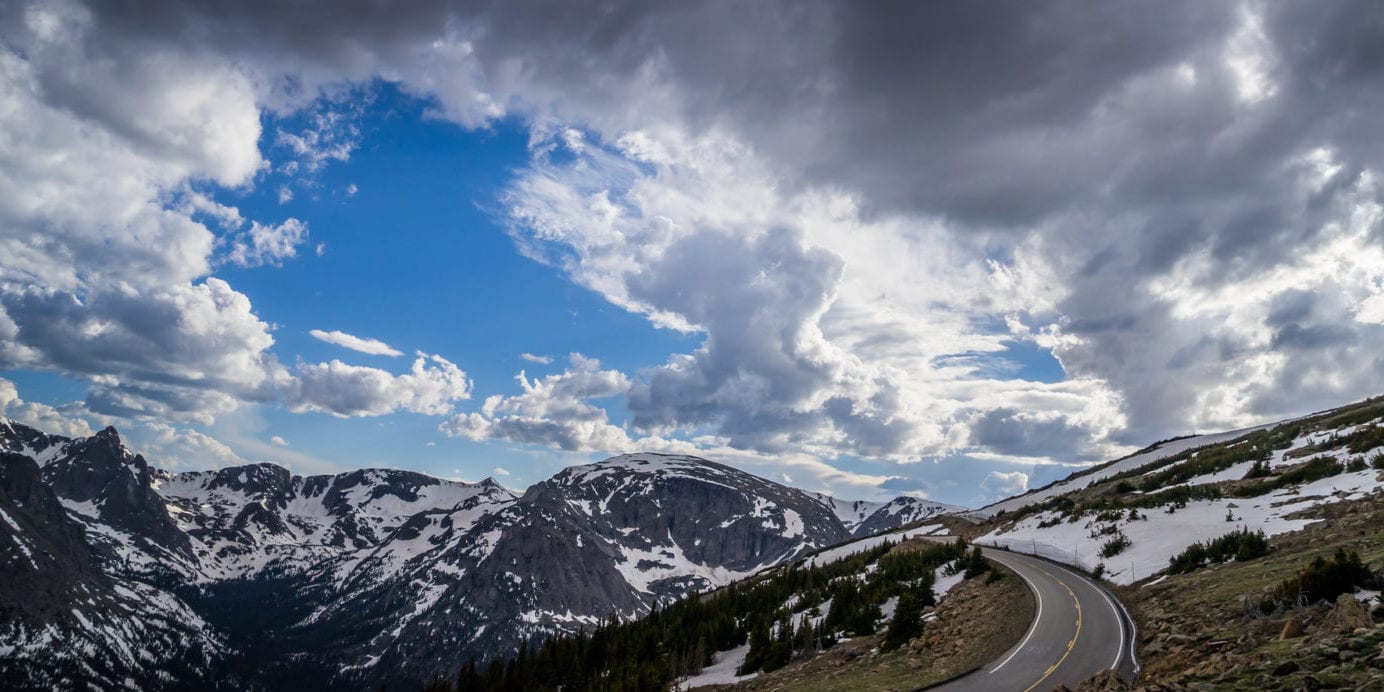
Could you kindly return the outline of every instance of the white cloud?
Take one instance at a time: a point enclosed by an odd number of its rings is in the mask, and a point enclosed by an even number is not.
[[[143,422],[122,428],[122,435],[127,445],[145,455],[151,464],[167,470],[203,470],[245,465],[253,462],[246,460],[224,443],[199,431],[188,428],[181,428],[157,422]]]
[[[494,474],[500,476],[509,476],[511,475],[508,470],[501,467],[496,467],[492,470]]]
[[[527,352],[519,354],[521,359],[530,362],[543,365],[549,365],[553,362],[553,358],[551,356],[543,355],[536,355]]]
[[[981,484],[982,489],[986,490],[996,498],[1003,498],[1024,493],[1028,488],[1029,475],[1018,471],[1005,473],[992,470]]]
[[[56,2],[15,9],[0,30],[0,367],[56,371],[92,384],[91,412],[205,421],[287,390],[297,411],[451,410],[444,394],[405,396],[391,373],[337,363],[301,366],[298,380],[276,362],[270,330],[236,289],[212,275],[216,266],[282,264],[308,240],[301,221],[253,221],[208,197],[207,187],[245,189],[264,172],[305,176],[352,155],[360,136],[349,102],[357,86],[382,79],[430,104],[430,114],[477,128],[509,115],[530,119],[536,160],[506,200],[523,247],[615,303],[663,326],[702,334],[701,347],[623,380],[638,441],[712,433],[712,443],[769,454],[856,455],[899,462],[976,447],[1089,456],[1193,427],[1222,426],[1339,403],[1384,389],[1376,345],[1381,337],[1378,132],[1377,65],[1352,48],[1374,39],[1355,5],[1193,3],[1096,13],[1038,2],[981,22],[965,4],[919,3],[888,19],[850,4],[771,6],[749,15],[712,5],[671,13],[652,3],[631,10],[613,30],[600,12],[573,12],[554,23],[513,3],[476,10],[420,1],[384,17],[247,4],[212,13],[192,4],[169,19],[152,6],[136,21],[103,5]],[[578,397],[535,393],[527,392],[450,422],[458,432],[592,449],[628,445],[632,434]],[[1069,380],[1044,386],[1001,372],[1010,340],[1052,348]],[[968,41],[919,41],[916,27],[946,29],[965,24]],[[261,136],[266,113],[297,124]],[[966,63],[966,80],[934,66]]]
[[[616,396],[627,392],[631,383],[624,374],[613,370],[601,370],[598,361],[575,353],[570,355],[570,368],[565,372],[530,381],[522,370],[516,378],[523,390],[523,394],[507,397],[497,395],[487,398],[479,412],[458,414],[439,426],[446,435],[474,440],[497,439],[528,444],[544,444],[570,451],[629,451],[634,444],[624,430],[610,423],[606,411],[588,401]]]
[[[402,352],[379,340],[369,338],[359,337],[336,330],[328,331],[313,329],[308,332],[314,338],[335,345],[369,355],[402,356]]]
[[[1083,456],[1124,449],[1108,439],[1123,424],[1118,398],[1097,381],[1078,379],[1049,385],[996,376],[987,359],[1017,337],[1001,325],[1007,312],[1026,304],[1016,290],[1027,277],[1006,277],[1012,288],[996,290],[995,271],[982,249],[959,246],[935,220],[900,217],[864,218],[856,198],[809,191],[784,198],[770,172],[733,142],[713,135],[694,140],[662,133],[632,132],[612,147],[585,146],[585,155],[561,166],[540,157],[516,182],[508,198],[515,234],[528,254],[561,266],[578,282],[663,326],[706,333],[706,341],[696,353],[677,355],[633,381],[628,400],[637,431],[663,436],[710,428],[739,446],[772,453],[801,449],[830,459],[844,453],[903,462],[955,452],[978,438],[967,430],[980,412],[998,410],[1015,399],[1046,407],[1047,425],[1066,446],[1032,451],[1036,455],[1075,452]],[[991,437],[999,440],[1000,426],[990,425]]]
[[[353,121],[354,115],[341,110],[333,110],[329,104],[328,108],[312,113],[305,128],[296,132],[279,129],[276,133],[275,144],[292,152],[293,160],[285,165],[290,173],[317,173],[331,162],[343,162],[349,160],[351,154],[358,146],[360,131]]]
[[[290,446],[287,440],[281,436],[277,435],[270,436],[270,443],[274,445],[283,447]]]
[[[307,242],[308,236],[308,229],[306,224],[296,219],[291,218],[277,225],[268,225],[252,222],[251,227],[243,233],[231,237],[225,258],[227,262],[243,267],[280,266],[284,260],[293,258],[297,256],[298,247]]]
[[[288,410],[296,412],[311,411],[326,412],[339,417],[383,415],[401,410],[428,415],[446,415],[452,411],[454,402],[470,398],[471,383],[464,372],[452,363],[437,355],[416,358],[409,373],[397,376],[381,369],[351,365],[335,360],[325,363],[299,365],[292,380],[281,387]]]
[[[68,415],[51,406],[38,402],[23,401],[13,381],[0,377],[0,415],[45,432],[70,437],[80,437],[92,435],[92,430],[87,421],[82,418]]]

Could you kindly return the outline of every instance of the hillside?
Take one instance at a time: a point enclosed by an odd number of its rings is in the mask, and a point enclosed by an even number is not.
[[[962,531],[978,543],[1039,555],[1087,569],[1114,583],[1139,622],[1142,684],[1240,689],[1384,688],[1384,659],[1376,648],[1384,639],[1384,612],[1377,595],[1384,584],[1384,542],[1378,529],[1384,517],[1384,399],[1378,398],[1289,421],[1224,434],[1177,439],[1029,494],[969,514],[976,522]]]
[[[1089,569],[1102,568],[1106,578],[1120,584],[1130,584],[1159,574],[1167,568],[1170,559],[1195,543],[1208,541],[1236,529],[1262,531],[1269,537],[1300,530],[1320,520],[1307,517],[1310,509],[1371,496],[1380,488],[1379,472],[1384,469],[1384,400],[1374,400],[1287,422],[1228,434],[1179,440],[1044,490],[984,508],[980,513],[988,517],[973,534],[978,543],[1038,554]]]
[[[774,688],[823,689],[820,678],[803,672],[803,662],[852,661],[865,655],[881,673],[864,683],[869,687],[884,683],[914,685],[919,681],[939,680],[1000,653],[1020,637],[1033,606],[1020,581],[989,563],[962,543],[911,538],[915,530],[852,544],[758,574],[710,593],[685,599],[633,622],[607,622],[587,633],[555,638],[508,661],[498,660],[485,667],[468,662],[454,679],[438,678],[431,690],[610,690],[689,689],[735,683],[756,688],[761,679]],[[973,627],[977,645],[949,656],[925,656],[909,645],[921,632],[949,624],[957,616],[975,618],[982,603],[1014,602],[1013,617],[981,617],[999,630]],[[839,681],[843,689],[861,689],[862,680],[848,677]],[[963,606],[948,610],[949,604],[958,600]]]

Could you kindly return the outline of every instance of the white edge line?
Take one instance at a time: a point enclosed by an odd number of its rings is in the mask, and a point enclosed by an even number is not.
[[[1015,656],[1023,649],[1036,630],[1040,621],[1042,613],[1042,601],[1040,592],[1035,583],[1025,575],[1018,569],[1014,569],[1011,565],[1011,568],[1028,584],[1030,589],[1034,594],[1037,601],[1037,608],[1035,616],[1026,635],[1023,639],[1004,661],[989,671],[988,674],[993,674],[1001,669]]]
[[[1117,608],[1111,595],[1101,585],[1095,584],[1096,588],[1103,596],[1119,623],[1120,641],[1115,659],[1110,668],[1117,669],[1124,655],[1125,647],[1125,620],[1121,612]]]
[[[1135,644],[1137,631],[1137,627],[1134,620],[1122,602],[1112,596],[1105,589],[1101,589],[1112,604],[1117,605],[1119,609],[1123,614],[1125,621],[1129,623],[1131,634],[1128,650],[1136,674],[1140,672],[1141,668],[1137,660],[1135,653]],[[1123,642],[1123,624],[1121,628]]]

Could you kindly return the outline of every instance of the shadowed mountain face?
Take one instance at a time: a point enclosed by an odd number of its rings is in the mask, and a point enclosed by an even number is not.
[[[636,454],[567,469],[518,496],[490,480],[470,485],[406,471],[374,469],[305,477],[267,463],[200,472],[167,474],[124,447],[114,428],[74,441],[4,420],[1,424],[0,561],[16,578],[1,596],[0,650],[18,652],[0,684],[117,686],[127,677],[146,688],[183,686],[215,679],[230,687],[356,685],[413,686],[437,673],[451,674],[467,660],[510,655],[524,642],[592,626],[608,616],[636,617],[692,592],[712,588],[868,530],[891,528],[951,508],[903,497],[890,503],[851,503],[800,491],[697,457]],[[90,645],[48,646],[56,638]]]

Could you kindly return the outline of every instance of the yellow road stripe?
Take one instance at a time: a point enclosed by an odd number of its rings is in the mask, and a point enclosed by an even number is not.
[[[1062,664],[1071,653],[1080,634],[1082,626],[1082,611],[1080,603],[1072,589],[1064,582],[1049,572],[1039,567],[1039,570],[1056,581],[1066,589],[1072,598],[1077,611],[1076,628],[1075,634],[1068,644],[1064,653],[1060,659],[1046,670],[1045,674],[1023,691],[1030,692],[1045,680]]]

